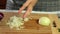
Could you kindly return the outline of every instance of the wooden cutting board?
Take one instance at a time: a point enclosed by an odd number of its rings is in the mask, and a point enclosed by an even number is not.
[[[1,12],[4,14],[4,18],[3,18],[1,22],[0,20],[0,34],[52,34],[52,25],[51,25],[53,21],[52,17],[53,19],[53,15],[51,14],[36,14],[30,13],[32,14],[27,17],[30,17],[32,18],[32,20],[30,20],[24,24],[25,28],[21,30],[17,30],[11,29],[7,26],[9,25],[6,25],[6,24],[10,17],[15,16],[21,16],[19,14],[15,12],[16,13],[12,12]],[[47,17],[51,19],[51,23],[48,27],[44,26],[38,24],[38,19],[41,17]],[[21,13],[21,15],[22,15],[22,14]]]

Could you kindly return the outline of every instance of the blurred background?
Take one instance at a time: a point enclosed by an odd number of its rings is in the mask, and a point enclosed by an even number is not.
[[[44,11],[45,12],[46,11],[48,12],[51,11],[49,12],[58,11],[56,12],[60,11],[60,3],[59,5],[60,1],[60,0],[38,0],[38,1],[35,6],[33,10],[34,11]],[[23,2],[24,4],[26,0],[17,0],[19,1],[15,0],[1,0],[0,3],[0,9],[13,10],[18,10],[23,4]],[[60,14],[57,15],[60,17]]]
[[[60,11],[60,4],[59,4],[60,3],[60,0],[38,0],[38,1],[35,6],[33,10],[35,10],[35,11]],[[14,9],[16,10],[19,9],[21,5],[22,6],[24,2],[27,0],[18,0],[18,1],[17,0],[2,0],[0,1],[0,9],[6,9],[7,7],[8,9],[11,8],[12,11]],[[18,8],[13,8],[13,6]],[[8,7],[10,7],[8,8]],[[16,5],[17,4],[17,5]],[[13,5],[13,6],[12,6]],[[17,6],[18,6],[18,7]]]

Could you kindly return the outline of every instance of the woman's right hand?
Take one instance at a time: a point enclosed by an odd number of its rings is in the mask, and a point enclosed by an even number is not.
[[[27,0],[19,10],[19,15],[27,6],[27,9],[23,16],[22,17],[24,18],[29,15],[31,14],[29,13],[31,13],[33,8],[35,5],[37,1],[38,0]]]

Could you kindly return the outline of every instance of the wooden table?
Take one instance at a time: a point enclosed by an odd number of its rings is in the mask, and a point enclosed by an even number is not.
[[[10,29],[6,24],[8,20],[10,17],[15,15],[16,16],[21,16],[17,14],[19,13],[7,12],[3,12],[4,16],[5,17],[1,20],[3,21],[0,21],[0,34],[54,34],[58,33],[57,28],[59,27],[58,23],[59,25],[58,20],[58,19],[57,15],[53,14],[32,14],[28,16],[33,18],[33,19],[29,21],[24,24],[25,28],[21,30],[17,31],[19,30]],[[51,19],[51,23],[48,27],[40,25],[39,25],[37,21],[40,17],[47,17]],[[54,19],[56,24],[57,22],[57,27],[53,27],[53,23]],[[22,14],[21,13],[21,15],[22,15]]]

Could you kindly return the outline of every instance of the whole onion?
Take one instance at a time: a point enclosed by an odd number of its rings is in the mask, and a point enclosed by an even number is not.
[[[43,17],[39,18],[39,24],[46,26],[50,26],[49,25],[51,21],[48,17]]]
[[[4,15],[4,14],[0,12],[0,21],[3,19]]]

